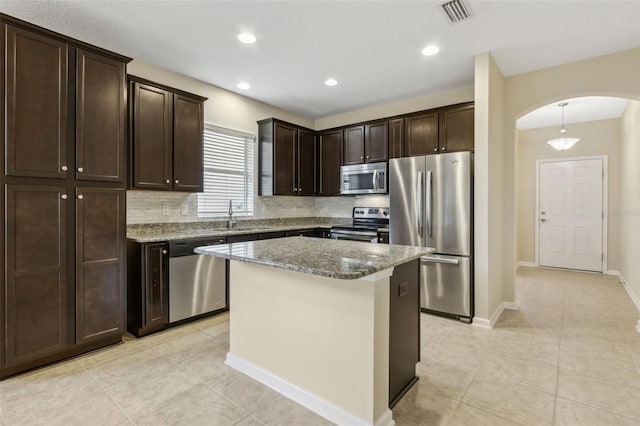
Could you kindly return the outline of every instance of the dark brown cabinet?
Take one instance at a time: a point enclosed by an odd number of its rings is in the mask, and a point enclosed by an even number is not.
[[[474,104],[465,104],[467,105],[457,106],[442,109],[439,113],[439,147],[440,153],[460,151],[469,151],[474,149]]]
[[[263,196],[276,195],[313,195],[317,193],[316,169],[317,137],[314,131],[274,119],[259,120],[259,195]]]
[[[344,130],[344,165],[387,161],[388,157],[388,121],[373,123],[359,126],[349,127]]]
[[[405,127],[403,147],[402,151],[403,155],[408,157],[415,156],[428,155],[438,153],[438,111],[409,116],[404,119],[405,123]]]
[[[125,182],[125,145],[126,109],[124,86],[125,88],[125,64],[120,61],[77,48],[76,53],[76,76],[77,80],[76,107],[76,179],[86,181],[102,181]]]
[[[126,150],[125,68],[130,59],[44,29],[5,15],[0,15],[2,56],[4,60],[2,92],[5,113],[0,115],[4,173],[0,174],[2,227],[0,233],[5,244],[0,250],[0,273],[4,278],[0,292],[2,325],[0,332],[0,378],[121,341],[124,324],[124,269]]]
[[[137,189],[149,189],[199,192],[203,190],[203,150],[204,104],[205,98],[129,75],[130,110],[129,115],[130,122],[131,166],[131,187]]]
[[[343,164],[345,165],[365,163],[364,153],[365,147],[365,135],[364,126],[356,126],[352,127],[344,128],[344,154],[343,158],[344,160]]]
[[[6,175],[11,176],[53,178],[65,178],[70,167],[67,156],[69,99],[68,86],[68,67],[69,47],[66,42],[7,24],[1,33],[6,37],[5,70],[5,84],[6,116],[5,129]]]
[[[76,343],[92,342],[107,337],[120,336],[124,328],[124,286],[113,284],[125,282],[125,200],[125,190],[121,188],[106,188],[85,187],[76,189],[76,324]]]
[[[343,132],[340,128],[339,130],[324,132],[319,135],[319,153],[318,157],[319,181],[318,195],[329,196],[336,195],[340,195],[340,167],[342,164],[342,154]]]
[[[404,130],[404,118],[397,118],[389,121],[389,139],[388,143],[389,147],[389,159],[398,158],[402,157],[403,153],[402,148],[403,148]]]
[[[416,381],[415,368],[420,359],[420,303],[419,280],[419,261],[415,260],[395,267],[390,282],[389,336],[389,408],[393,407]]]
[[[169,320],[168,307],[168,294],[169,266],[168,246],[167,242],[139,244],[130,240],[127,244],[128,273],[127,288],[127,330],[138,337],[140,337],[164,329],[167,325]]]
[[[6,254],[5,261],[6,281],[4,287],[4,309],[3,316],[6,320],[1,330],[6,331],[3,341],[3,368],[14,367],[64,350],[70,345],[68,319],[70,309],[68,295],[73,283],[68,281],[67,242],[68,203],[73,203],[73,196],[70,200],[63,185],[17,185],[9,184],[4,187],[6,206]]]

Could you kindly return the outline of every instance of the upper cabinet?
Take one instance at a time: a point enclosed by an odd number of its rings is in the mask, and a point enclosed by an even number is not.
[[[426,155],[438,153],[438,111],[428,112],[409,116],[404,119],[405,125],[404,140],[402,152],[405,157]]]
[[[318,174],[319,182],[318,195],[323,195],[327,196],[334,195],[340,195],[340,167],[342,163],[342,155],[343,133],[342,129],[330,131],[320,133],[319,137]]]
[[[415,156],[458,151],[472,151],[474,147],[474,103],[467,103],[445,107],[416,114],[404,118],[405,126],[404,141],[402,151],[402,156]]]
[[[130,135],[132,172],[131,177],[131,187],[135,189],[150,189],[198,192],[203,191],[203,148],[204,102],[206,98],[184,92],[129,75]]]
[[[344,165],[386,161],[388,158],[388,121],[382,122],[350,127],[344,129]]]
[[[124,87],[125,77],[125,62],[120,58],[107,56],[77,47],[55,38],[6,24],[5,34],[7,47],[6,100],[6,176],[22,177],[59,178],[74,177],[79,180],[125,182],[125,127],[126,111]],[[75,133],[70,129],[75,121]]]
[[[316,170],[317,137],[314,131],[274,119],[259,120],[259,195],[263,196],[274,195],[315,195],[317,191]]]
[[[464,151],[469,151],[474,149],[474,104],[466,104],[464,105],[451,107],[442,109],[439,114],[439,148],[441,153],[447,152]]]
[[[404,125],[405,118],[397,118],[389,121],[389,159],[398,158],[402,157],[403,153]]]
[[[76,49],[76,180],[87,180],[124,182],[126,170],[125,159],[125,148],[126,108],[124,86],[125,88],[125,63],[84,50]]]
[[[10,176],[57,178],[65,178],[69,169],[69,162],[67,157],[69,100],[68,85],[68,66],[69,46],[65,42],[6,24],[4,31],[6,47],[6,162],[5,174]]]

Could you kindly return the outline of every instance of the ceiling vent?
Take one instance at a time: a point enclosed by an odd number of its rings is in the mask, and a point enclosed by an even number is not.
[[[470,10],[463,0],[453,0],[442,4],[441,6],[443,9],[446,15],[452,23],[456,23],[468,19],[471,15]]]

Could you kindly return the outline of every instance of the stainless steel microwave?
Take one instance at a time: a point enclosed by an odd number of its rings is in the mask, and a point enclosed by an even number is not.
[[[354,194],[384,194],[388,193],[387,180],[387,162],[341,166],[340,172],[341,190],[341,194],[349,195]]]

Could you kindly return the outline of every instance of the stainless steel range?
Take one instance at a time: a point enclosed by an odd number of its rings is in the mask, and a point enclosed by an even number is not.
[[[355,207],[352,214],[353,222],[352,226],[335,226],[331,228],[330,234],[330,238],[334,239],[358,241],[363,241],[375,243],[379,242],[379,232],[382,232],[389,227],[389,208],[369,207]]]

